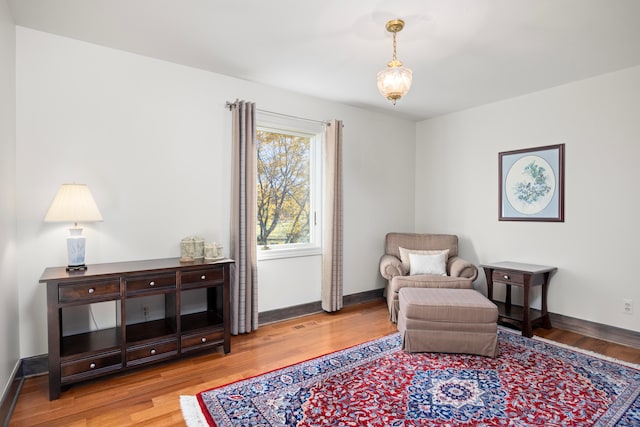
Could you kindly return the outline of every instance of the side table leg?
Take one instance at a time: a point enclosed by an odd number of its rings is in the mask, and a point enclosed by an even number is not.
[[[524,275],[523,298],[523,308],[522,331],[522,335],[529,338],[533,337],[533,332],[531,323],[530,312],[530,289],[531,275]]]
[[[543,327],[546,329],[551,329],[552,327],[550,319],[548,312],[547,299],[548,288],[549,284],[550,272],[544,273],[544,281],[542,285],[542,300],[541,304],[542,320]]]

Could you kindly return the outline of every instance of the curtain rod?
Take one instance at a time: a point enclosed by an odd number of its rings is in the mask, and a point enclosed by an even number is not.
[[[331,122],[312,119],[301,117],[285,114],[266,110],[258,109],[257,107],[256,111],[267,114],[294,119],[317,123],[329,126],[331,125]],[[232,102],[227,101],[226,106],[230,111],[236,104],[236,102]]]

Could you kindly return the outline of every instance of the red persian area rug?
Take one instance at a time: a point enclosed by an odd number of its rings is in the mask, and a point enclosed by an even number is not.
[[[402,351],[399,334],[392,335],[235,383],[181,398],[183,414],[189,427],[202,426],[403,426],[640,426],[640,367],[552,343],[539,338],[529,339],[501,328],[499,332],[500,355],[494,358],[469,355],[428,353],[410,354]]]

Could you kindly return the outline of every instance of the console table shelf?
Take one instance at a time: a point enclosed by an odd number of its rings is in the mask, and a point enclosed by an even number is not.
[[[177,330],[175,322],[168,321],[167,319],[162,319],[158,320],[150,321],[128,325],[127,325],[126,330],[127,344],[131,345],[135,343],[171,337],[176,337]]]
[[[224,321],[220,315],[214,311],[206,311],[204,312],[194,313],[181,316],[181,328],[183,332],[191,332],[217,325],[221,328],[224,326]]]
[[[120,346],[122,342],[120,328],[110,328],[62,337],[60,344],[61,349],[59,354],[62,358],[72,356],[81,353],[89,353],[101,350],[101,349],[116,348]]]
[[[49,380],[49,399],[54,400],[59,397],[62,386],[179,357],[188,353],[221,347],[225,354],[230,351],[230,267],[234,261],[226,259],[210,262],[200,260],[181,264],[178,258],[89,265],[87,270],[67,272],[65,267],[46,268],[40,279],[40,283],[46,283],[47,297]],[[113,305],[114,315],[110,326],[99,328],[94,319],[93,326],[77,324],[77,311],[86,309],[92,313],[93,305]]]

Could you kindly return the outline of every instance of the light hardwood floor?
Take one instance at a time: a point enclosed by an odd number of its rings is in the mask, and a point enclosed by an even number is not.
[[[222,385],[390,334],[397,331],[396,326],[389,322],[385,302],[381,300],[348,307],[335,314],[321,313],[263,326],[257,331],[251,334],[232,337],[231,353],[225,355],[221,352],[208,353],[94,381],[75,385],[62,393],[59,400],[48,401],[48,379],[46,375],[27,379],[20,395],[9,426],[119,426],[138,425],[161,426],[184,426],[179,403],[179,395],[194,395],[200,391]],[[548,339],[583,348],[640,365],[640,349],[635,349],[555,329],[537,329],[535,333]]]

